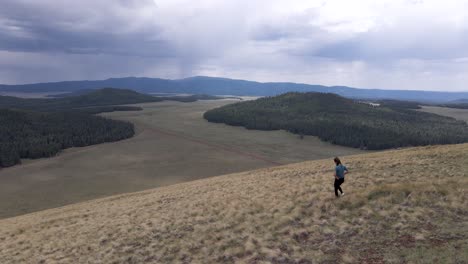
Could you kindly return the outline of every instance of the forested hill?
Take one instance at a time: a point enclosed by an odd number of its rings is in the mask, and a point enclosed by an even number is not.
[[[457,100],[449,102],[448,103],[439,105],[439,106],[444,107],[454,108],[463,109],[468,109],[468,99],[459,99],[461,100]]]
[[[106,105],[129,104],[160,101],[158,99],[150,95],[139,93],[135,91],[127,89],[105,88],[101,89],[97,90],[78,96],[67,97],[62,99],[55,99],[58,100],[62,100],[74,106],[79,107],[93,105]]]
[[[54,156],[63,149],[74,147],[79,147],[125,139],[134,135],[134,127],[131,123],[108,119],[92,115],[100,112],[138,110],[142,108],[127,106],[116,106],[114,105],[157,101],[161,100],[152,96],[141,94],[131,90],[105,88],[80,95],[63,98],[51,99],[27,99],[12,97],[0,96],[0,168],[14,165],[19,163],[26,158],[31,159]]]
[[[236,126],[243,126],[249,129],[270,130],[284,129],[293,133],[317,136],[323,140],[340,145],[374,150],[410,146],[457,143],[468,142],[468,125],[464,122],[449,118],[399,107],[375,107],[368,104],[344,98],[334,94],[312,93],[289,93],[278,96],[262,98],[254,101],[247,101],[225,106],[208,111],[203,116],[210,122],[224,123]]]
[[[199,100],[207,100],[222,99],[220,97],[205,95],[175,96],[157,97],[146,94],[139,93],[135,91],[127,89],[105,88],[95,90],[89,90],[81,92],[78,92],[76,96],[65,96],[47,99],[37,98],[27,98],[29,99],[7,96],[0,96],[0,108],[10,108],[31,110],[44,112],[85,109],[87,110],[91,107],[99,107],[115,105],[130,104],[153,102],[158,102],[166,100],[170,100],[184,102],[191,102]],[[130,107],[119,107],[119,110],[122,110]],[[96,113],[100,111],[92,111]]]
[[[29,99],[6,96],[0,96],[0,108],[9,108],[24,109],[40,111],[57,111],[70,110],[78,108],[96,106],[101,106],[125,104],[129,104],[160,101],[161,99],[148,95],[139,93],[131,90],[108,88],[98,89],[87,93],[76,96],[48,99]]]
[[[414,101],[434,102],[443,103],[464,98],[468,98],[468,92],[443,92],[421,91],[390,90],[378,89],[361,89],[343,86],[329,86],[284,82],[274,82],[264,83],[251,81],[199,76],[189,78],[174,80],[155,78],[142,78],[132,77],[90,81],[71,81],[47,83],[26,84],[18,85],[0,85],[0,91],[19,92],[71,92],[86,89],[96,89],[104,87],[126,88],[145,93],[181,93],[196,94],[219,95],[254,96],[270,96],[277,95],[288,92],[323,92],[335,93],[350,98],[383,99],[390,99]]]
[[[165,100],[174,100],[184,102],[191,102],[206,99],[220,99],[213,96],[198,95],[174,97],[156,97],[129,90],[109,88],[105,88],[97,90],[85,91],[76,95],[50,99],[28,99],[4,96],[0,96],[0,168],[15,165],[23,158],[36,158],[53,156],[63,149],[73,147],[86,146],[105,142],[116,141],[130,137],[134,135],[134,126],[129,123],[97,117],[92,115],[103,112],[141,110],[141,107],[129,106],[124,106],[120,104],[131,104],[149,102],[157,102]]]
[[[20,159],[25,158],[37,158],[53,156],[63,149],[71,147],[79,147],[124,139],[134,135],[134,128],[131,123],[107,119],[100,117],[78,112],[65,112],[43,113],[24,111],[17,111],[5,109],[0,109],[0,168],[14,165],[20,163]]]

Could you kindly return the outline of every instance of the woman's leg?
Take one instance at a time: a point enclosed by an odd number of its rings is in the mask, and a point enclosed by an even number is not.
[[[340,181],[336,179],[335,178],[334,184],[334,188],[336,197],[337,197],[339,196],[338,191],[339,190],[341,190],[340,185]]]
[[[342,183],[344,183],[344,177],[343,179],[339,179],[338,188],[338,189],[342,194],[343,192],[340,186],[341,186]]]

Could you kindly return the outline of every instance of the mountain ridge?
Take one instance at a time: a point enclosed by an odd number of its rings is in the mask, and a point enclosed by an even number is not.
[[[245,80],[203,76],[196,76],[180,79],[169,79],[142,77],[134,77],[112,78],[101,80],[70,81],[43,83],[11,85],[0,85],[0,91],[9,92],[70,92],[85,89],[95,89],[107,87],[130,89],[140,92],[149,93],[183,93],[217,95],[256,96],[270,96],[292,91],[303,92],[307,92],[311,91],[336,93],[345,97],[369,99],[384,99],[413,100],[427,102],[448,102],[468,97],[468,92],[450,92],[403,90],[367,89],[362,89],[345,86],[329,86],[288,82],[258,82]]]

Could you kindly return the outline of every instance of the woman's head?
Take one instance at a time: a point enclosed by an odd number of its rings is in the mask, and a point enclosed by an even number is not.
[[[339,158],[337,157],[335,157],[334,160],[335,164],[337,165],[341,164],[341,162]]]

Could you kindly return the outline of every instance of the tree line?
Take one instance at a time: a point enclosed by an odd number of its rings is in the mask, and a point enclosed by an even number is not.
[[[0,96],[0,167],[7,167],[20,163],[21,159],[28,158],[32,159],[56,155],[60,150],[72,147],[79,147],[124,139],[134,135],[134,127],[131,123],[107,119],[93,115],[104,112],[123,111],[138,111],[143,109],[137,106],[124,106],[120,104],[131,104],[149,102],[160,102],[166,100],[171,100],[183,102],[193,102],[199,100],[208,100],[221,99],[220,97],[203,95],[157,97],[124,89],[104,88],[100,89],[78,92],[69,96],[62,96],[46,99],[29,99],[5,96]]]
[[[7,167],[20,163],[21,159],[27,158],[31,159],[54,156],[63,149],[73,147],[81,147],[96,144],[124,139],[134,135],[134,128],[132,123],[113,120],[78,112],[65,112],[43,113],[4,109],[0,109],[0,167]]]
[[[438,105],[441,107],[453,108],[458,109],[468,109],[468,103],[456,103],[452,104],[446,104]]]
[[[279,96],[262,98],[252,101],[247,101],[225,106],[208,111],[204,114],[204,118],[211,122],[222,123],[235,126],[243,126],[249,129],[268,130],[277,130],[282,129],[296,134],[317,136],[323,140],[335,144],[357,148],[376,150],[412,146],[459,143],[468,142],[468,125],[464,122],[451,118],[423,112],[415,111],[405,107],[416,108],[413,104],[386,102],[388,106],[375,107],[333,94],[317,93],[288,93]]]

